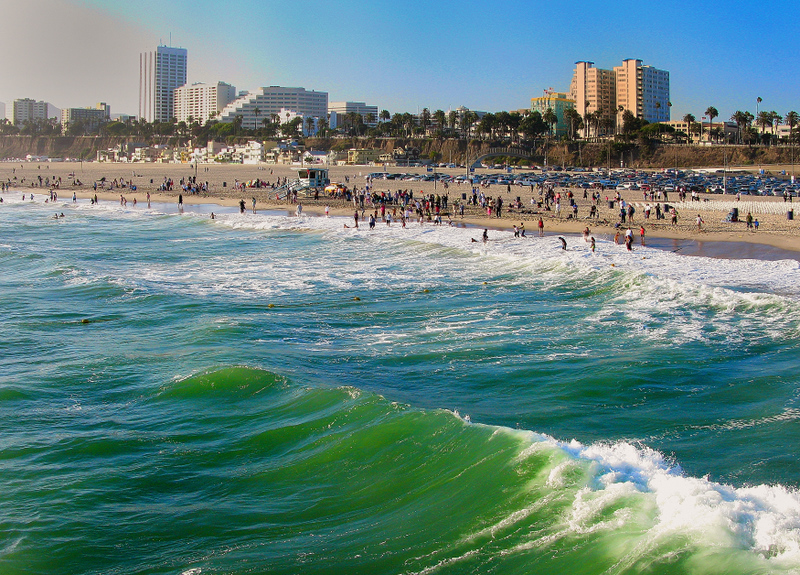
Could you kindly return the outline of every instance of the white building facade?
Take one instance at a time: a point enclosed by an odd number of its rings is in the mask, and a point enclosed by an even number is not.
[[[169,122],[174,116],[174,90],[179,87],[185,85],[187,80],[187,50],[182,48],[176,48],[165,46],[158,46],[156,52],[144,53],[140,55],[140,82],[139,95],[140,99],[139,112],[140,117],[148,121]]]
[[[363,121],[366,125],[373,126],[377,125],[378,115],[378,106],[367,105],[365,102],[332,102],[328,104],[329,124],[332,129],[337,128],[341,118],[347,117],[347,114],[354,113],[361,115]]]
[[[238,115],[242,117],[242,128],[254,129],[263,125],[264,121],[282,123],[286,123],[285,114],[287,109],[298,116],[318,118],[326,118],[328,106],[328,92],[308,91],[303,88],[296,88],[271,86],[262,88],[257,92],[247,94],[228,104],[220,113],[219,118],[221,122],[232,123]],[[284,117],[280,117],[283,110]]]
[[[38,101],[28,98],[14,100],[12,104],[12,114],[10,118],[13,124],[18,125],[26,121],[46,120],[50,118],[54,118],[60,121],[61,112],[59,109],[45,101]]]
[[[236,91],[234,86],[223,82],[218,82],[214,84],[197,83],[179,87],[174,90],[174,116],[177,120],[189,123],[190,118],[202,124],[211,118],[216,116],[230,103],[236,99]]]

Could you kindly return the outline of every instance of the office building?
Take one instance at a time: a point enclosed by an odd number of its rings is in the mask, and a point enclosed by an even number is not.
[[[176,88],[174,92],[174,115],[178,122],[185,122],[190,123],[190,119],[203,124],[212,117],[216,117],[226,106],[236,98],[236,91],[234,86],[223,82],[218,82],[214,84],[196,83]]]
[[[140,53],[139,117],[152,122],[170,122],[174,116],[174,90],[179,87],[185,85],[187,80],[187,50],[182,48],[176,48],[164,46],[158,46],[156,52]]]
[[[28,98],[14,100],[12,104],[12,114],[10,118],[13,124],[20,125],[26,121],[45,120],[52,118],[58,120],[62,112],[50,103],[43,101],[38,101]]]
[[[569,130],[568,123],[565,118],[565,114],[566,110],[575,108],[575,100],[571,99],[569,93],[557,92],[550,90],[545,90],[543,97],[532,98],[530,112],[539,112],[543,117],[548,109],[552,109],[558,120],[556,125],[554,125],[553,135],[558,137],[567,134]]]
[[[332,129],[337,128],[341,120],[349,114],[354,113],[361,115],[364,123],[369,126],[373,126],[377,125],[378,115],[378,106],[369,106],[362,102],[332,102],[328,104],[329,124]]]
[[[1,121],[6,118],[6,108],[5,103],[0,102],[0,121]]]
[[[79,123],[82,124],[84,133],[95,132],[100,125],[110,121],[110,106],[103,102],[97,104],[92,108],[67,108],[62,110],[61,119],[62,130],[66,132],[70,127]]]
[[[328,92],[307,91],[303,88],[296,88],[271,86],[261,88],[258,92],[246,94],[226,106],[220,113],[219,118],[221,122],[231,123],[240,115],[243,128],[252,129],[263,126],[265,121],[281,124],[286,122],[286,111],[290,111],[299,116],[317,118],[327,118],[328,100]]]
[[[617,110],[621,105],[624,110],[628,110],[637,118],[643,119],[649,123],[660,122],[668,122],[670,118],[669,72],[644,65],[641,60],[633,59],[625,59],[621,66],[614,68],[616,80]]]

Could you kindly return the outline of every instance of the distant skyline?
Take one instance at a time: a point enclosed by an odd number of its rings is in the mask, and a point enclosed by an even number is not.
[[[626,58],[639,58],[645,63],[670,72],[672,120],[691,112],[699,120],[710,105],[717,108],[723,121],[738,109],[756,113],[756,97],[763,98],[759,110],[800,111],[800,80],[792,73],[796,59],[788,27],[800,13],[797,2],[767,0],[756,7],[737,1],[646,3],[629,0],[602,3],[594,1],[532,2],[501,0],[489,4],[472,0],[431,2],[412,0],[402,3],[309,0],[303,3],[241,0],[231,12],[227,5],[205,0],[141,0],[132,3],[115,0],[30,0],[3,7],[5,57],[0,60],[0,98],[10,116],[12,100],[27,97],[47,101],[60,108],[92,106],[101,101],[109,103],[113,113],[137,114],[139,52],[152,51],[162,42],[188,49],[188,83],[226,81],[240,90],[255,90],[262,86],[280,85],[328,92],[330,101],[362,101],[393,113],[466,107],[475,110],[494,111],[530,108],[530,98],[541,96],[545,88],[568,91],[575,61],[587,60],[609,70]]]

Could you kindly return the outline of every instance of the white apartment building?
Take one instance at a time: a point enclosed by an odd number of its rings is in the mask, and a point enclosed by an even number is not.
[[[328,92],[307,91],[303,88],[296,88],[271,86],[261,88],[258,92],[246,94],[226,106],[220,113],[219,118],[221,122],[232,123],[238,115],[242,117],[242,127],[249,129],[254,129],[263,125],[264,120],[273,121],[277,118],[278,123],[285,123],[286,119],[280,116],[282,111],[290,110],[298,116],[320,118],[327,118]]]
[[[179,87],[185,85],[187,80],[187,50],[182,48],[176,48],[164,46],[158,46],[155,53],[151,52],[140,54],[139,117],[149,121],[168,122],[174,117],[174,90]]]
[[[230,103],[236,99],[236,91],[234,86],[223,82],[218,82],[214,84],[196,83],[179,87],[174,90],[174,116],[178,122],[190,122],[190,118],[202,124],[212,117],[216,116]]]
[[[366,102],[332,102],[328,104],[329,124],[332,129],[338,128],[339,119],[351,113],[356,113],[362,116],[364,123],[369,126],[373,126],[377,125],[378,115],[378,106],[366,105]]]
[[[6,118],[6,108],[5,103],[0,102],[0,121]]]
[[[650,123],[659,122],[668,122],[670,118],[670,101],[669,72],[652,67],[643,65],[642,61],[637,59],[625,59],[621,66],[615,67],[617,107],[622,106],[624,110],[628,110],[637,118],[643,119]],[[621,123],[621,112],[618,119]]]
[[[50,118],[60,119],[62,111],[45,101],[38,101],[28,98],[14,100],[12,104],[12,114],[10,118],[13,124],[18,125],[26,121],[42,120],[46,120]]]

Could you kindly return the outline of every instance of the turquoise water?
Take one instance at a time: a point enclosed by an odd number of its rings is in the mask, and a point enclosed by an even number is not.
[[[794,573],[800,571],[798,348],[798,261],[713,260],[642,248],[630,255],[599,236],[597,254],[572,237],[565,253],[555,237],[515,239],[509,233],[491,232],[488,245],[469,241],[481,231],[423,226],[346,230],[342,220],[224,212],[212,222],[205,213],[176,213],[174,206],[58,205],[65,217],[54,221],[52,204],[12,201],[0,205],[0,315],[4,318],[0,347],[0,572],[5,573],[714,573]]]

